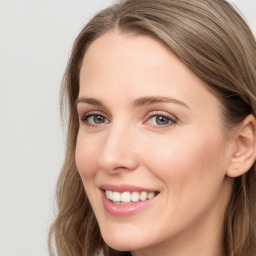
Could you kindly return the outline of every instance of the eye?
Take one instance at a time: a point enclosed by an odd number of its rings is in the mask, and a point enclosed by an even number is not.
[[[147,123],[153,126],[154,126],[161,127],[159,126],[165,127],[175,124],[177,121],[173,118],[166,114],[156,114],[152,115],[152,114],[148,117],[147,122]]]
[[[86,120],[87,120],[87,122],[95,124],[101,124],[105,122],[105,117],[104,117],[100,115],[93,115],[89,116]]]
[[[109,120],[105,117],[103,115],[97,114],[93,114],[87,113],[89,114],[85,114],[85,115],[82,119],[81,117],[81,121],[85,123],[86,125],[91,126],[97,126],[103,124],[109,123]]]

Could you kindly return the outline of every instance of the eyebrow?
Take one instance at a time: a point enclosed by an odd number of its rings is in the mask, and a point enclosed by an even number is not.
[[[101,103],[102,102],[93,98],[89,98],[81,97],[77,99],[75,103],[76,107],[79,103],[86,103],[92,105],[99,106],[103,106],[103,104]]]
[[[171,103],[180,105],[185,107],[189,109],[188,105],[181,101],[174,98],[166,97],[143,97],[136,99],[132,104],[135,106],[142,106],[154,104],[159,103]]]
[[[154,104],[159,103],[168,103],[177,104],[185,107],[189,109],[190,109],[188,105],[181,101],[174,98],[166,97],[153,96],[151,97],[141,97],[137,99],[135,99],[132,103],[133,106],[140,107]],[[92,98],[89,98],[81,97],[76,100],[75,105],[77,105],[80,103],[86,103],[91,105],[104,107],[104,104],[100,101],[96,99]]]

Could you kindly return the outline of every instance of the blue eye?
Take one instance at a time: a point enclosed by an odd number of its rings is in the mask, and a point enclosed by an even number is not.
[[[80,119],[88,125],[88,126],[93,125],[91,126],[100,125],[105,123],[109,123],[109,122],[104,116],[97,114],[90,114],[86,115],[84,118]]]
[[[152,116],[148,118],[148,123],[152,124],[150,125],[161,126],[168,126],[173,124],[177,122],[176,121],[169,117],[162,115],[152,115]]]

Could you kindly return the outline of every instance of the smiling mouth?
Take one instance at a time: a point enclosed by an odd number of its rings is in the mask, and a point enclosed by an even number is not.
[[[151,199],[159,194],[159,192],[148,192],[144,191],[140,192],[135,191],[131,192],[128,191],[120,192],[108,190],[105,190],[105,194],[107,198],[115,204],[122,204],[120,205],[129,204],[135,203],[141,201],[145,201]]]

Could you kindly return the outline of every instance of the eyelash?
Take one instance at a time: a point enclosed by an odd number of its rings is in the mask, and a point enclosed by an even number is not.
[[[145,123],[151,126],[152,127],[159,129],[162,129],[167,128],[177,123],[177,122],[176,118],[175,118],[169,114],[157,111],[153,112],[149,112],[151,113],[146,116],[146,121],[142,123],[146,124]],[[103,124],[107,124],[105,123],[106,119],[108,124],[110,122],[102,113],[98,112],[89,112],[85,114],[84,114],[80,120],[81,120],[81,122],[85,123],[86,126],[91,127],[98,127],[102,125]],[[168,120],[168,124],[161,125],[157,124],[150,124],[149,120],[152,118],[159,118],[162,117],[166,119],[167,122]],[[104,123],[96,124],[95,123],[93,124],[89,122],[89,118],[93,117],[97,117],[95,116],[101,117],[104,119]]]
[[[92,124],[87,120],[91,117],[94,117],[99,116],[97,117],[102,117],[106,120],[108,120],[102,113],[98,112],[89,112],[85,114],[84,114],[80,120],[81,120],[81,122],[85,123],[86,126],[91,127],[96,127],[100,125],[101,124]]]
[[[172,116],[172,115],[165,113],[157,111],[153,111],[155,112],[149,112],[151,113],[147,115],[146,119],[146,123],[147,123],[151,126],[158,129],[162,129],[167,128],[177,123],[177,119]],[[150,124],[149,121],[152,118],[159,118],[162,117],[166,119],[167,119],[168,123],[169,124],[159,125]]]

